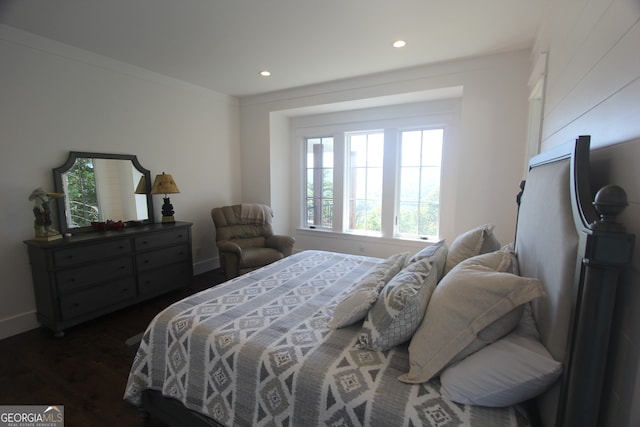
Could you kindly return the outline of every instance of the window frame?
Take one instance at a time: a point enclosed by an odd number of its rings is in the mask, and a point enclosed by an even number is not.
[[[406,132],[419,131],[421,132],[433,130],[443,130],[442,141],[441,156],[439,168],[440,172],[439,199],[439,207],[438,220],[439,230],[437,235],[431,236],[416,234],[417,239],[432,241],[437,240],[442,233],[441,220],[442,222],[442,207],[443,167],[444,150],[447,130],[442,126],[432,126],[422,127],[398,129],[397,133],[396,150],[397,153],[395,173],[397,181],[395,196],[394,238],[403,239],[416,239],[413,234],[399,232],[398,216],[400,215],[401,194],[402,158],[402,133]],[[430,166],[420,164],[419,168],[425,168]]]
[[[324,114],[296,117],[291,120],[292,149],[298,153],[292,166],[295,173],[299,175],[298,184],[294,190],[293,201],[297,215],[297,230],[312,233],[336,233],[346,239],[374,238],[378,241],[390,240],[395,241],[433,241],[435,240],[396,234],[396,215],[398,211],[399,193],[400,135],[402,131],[439,128],[444,129],[440,184],[440,213],[439,236],[446,235],[453,229],[457,169],[456,152],[457,130],[462,99],[456,98],[428,102]],[[358,233],[347,230],[346,169],[346,144],[345,137],[347,133],[365,132],[381,130],[385,133],[382,200],[381,234]],[[306,225],[306,213],[304,209],[306,198],[306,173],[301,173],[306,167],[306,138],[327,137],[334,137],[334,201],[333,224],[331,228],[311,228]]]

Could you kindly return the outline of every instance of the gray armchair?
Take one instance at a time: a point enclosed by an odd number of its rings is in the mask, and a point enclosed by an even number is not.
[[[290,255],[295,241],[293,237],[281,235],[274,235],[271,223],[272,211],[268,206],[255,204],[245,204],[213,208],[211,214],[216,230],[216,243],[219,251],[221,265],[228,280],[276,261]]]

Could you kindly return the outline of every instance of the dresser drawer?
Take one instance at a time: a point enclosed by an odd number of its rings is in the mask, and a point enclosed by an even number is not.
[[[57,336],[62,336],[65,329],[122,308],[136,304],[166,292],[187,286],[193,281],[191,223],[177,222],[173,224],[145,224],[116,231],[78,233],[50,242],[33,239],[25,241],[28,246],[38,321],[53,330]]]
[[[100,260],[107,258],[131,253],[132,249],[130,239],[119,239],[87,245],[80,245],[70,248],[61,249],[54,252],[53,256],[55,265],[57,268],[69,266],[85,262]]]
[[[189,261],[184,263],[172,265],[146,272],[139,275],[139,292],[141,296],[145,296],[162,293],[172,289],[176,289],[190,284],[193,278],[192,266]]]
[[[99,310],[110,305],[130,299],[136,296],[135,280],[131,277],[117,280],[79,292],[60,297],[60,303],[61,315],[63,319],[68,319]]]
[[[155,248],[175,244],[188,242],[189,238],[189,231],[186,229],[175,229],[177,230],[165,231],[160,233],[148,234],[141,236],[135,237],[135,246],[137,251]]]
[[[130,256],[118,258],[81,267],[56,271],[56,276],[58,288],[58,292],[62,294],[86,287],[95,283],[133,275],[133,263]]]
[[[138,254],[136,258],[136,264],[139,271],[143,271],[164,266],[171,263],[176,263],[187,260],[189,257],[188,245],[178,245],[180,246],[175,246],[148,252]]]

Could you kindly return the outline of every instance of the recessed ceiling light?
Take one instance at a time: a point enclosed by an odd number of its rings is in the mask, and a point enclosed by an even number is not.
[[[271,72],[267,70],[261,70],[259,74],[264,77],[268,77],[271,76]]]
[[[396,48],[400,48],[406,46],[406,41],[402,40],[397,40],[393,42],[392,46]]]

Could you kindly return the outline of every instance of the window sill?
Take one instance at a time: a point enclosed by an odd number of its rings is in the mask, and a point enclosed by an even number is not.
[[[369,243],[398,246],[398,245],[405,246],[409,249],[420,249],[429,244],[433,244],[439,241],[439,239],[427,239],[403,237],[388,237],[359,234],[344,232],[338,232],[331,230],[319,228],[297,228],[296,233],[301,236],[306,236],[310,237],[322,235],[324,237],[346,241],[361,243],[365,244]]]

